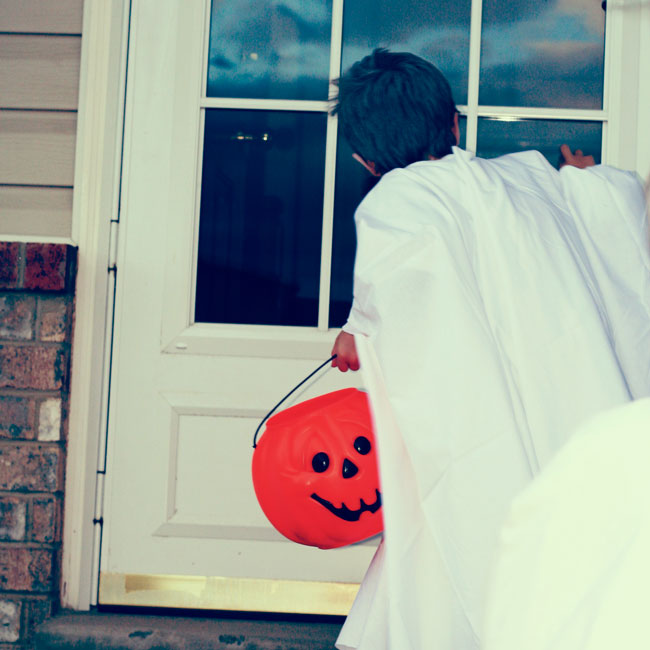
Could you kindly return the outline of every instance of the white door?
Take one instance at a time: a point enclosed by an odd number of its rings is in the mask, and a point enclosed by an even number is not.
[[[344,68],[378,44],[413,51],[436,61],[451,81],[462,115],[463,145],[487,155],[569,141],[599,156],[608,113],[602,109],[604,22],[599,5],[577,14],[565,3],[553,2],[538,10],[513,0],[503,16],[494,0],[478,0],[449,3],[412,0],[298,2],[262,0],[132,0],[111,380],[99,594],[99,603],[110,604],[346,614],[378,541],[325,552],[288,542],[271,528],[255,501],[250,475],[253,431],[270,407],[327,357],[349,300],[354,239],[350,206],[363,194],[365,181],[336,132],[336,118],[328,115],[327,96],[331,80]],[[358,383],[362,377],[328,370],[297,396],[299,400]],[[555,49],[551,43],[570,40],[578,32],[582,57],[576,66],[571,48]],[[510,38],[509,56],[523,56],[508,63],[498,44]],[[590,87],[585,89],[585,60],[591,67]],[[559,91],[539,94],[539,82]],[[569,15],[573,31],[561,31]]]
[[[282,297],[271,282],[252,297],[245,295],[248,285],[240,280],[228,289],[238,310],[231,318],[235,324],[194,323],[195,315],[220,306],[214,285],[223,279],[209,267],[202,277],[198,253],[202,135],[210,136],[204,87],[208,14],[204,1],[133,2],[127,92],[124,168],[117,269],[117,285],[99,603],[346,614],[378,541],[326,552],[287,541],[270,526],[255,500],[250,474],[253,434],[259,421],[278,400],[328,356],[336,333],[328,328],[326,310],[318,317],[319,302],[328,301],[327,293],[302,309],[315,315],[312,327],[236,324],[248,301],[263,300],[276,291],[266,309],[272,311]],[[352,385],[358,377],[328,370],[299,393],[298,400]],[[250,242],[217,233],[216,248],[222,247],[236,269],[249,262]],[[294,173],[299,153],[284,151],[282,123],[271,136],[289,170],[265,169],[266,177]],[[284,249],[286,239],[301,234],[286,231],[280,219],[266,234],[266,246]],[[235,125],[230,131],[234,145],[250,146],[249,138],[263,138]],[[322,223],[324,179],[321,174],[318,214],[302,216]],[[308,202],[312,198],[301,196],[314,182],[306,177],[291,197]],[[288,319],[299,311],[301,286],[290,298]],[[268,197],[270,219],[282,209],[277,203],[287,199],[273,195]],[[247,167],[232,174],[246,175],[255,161],[249,158],[227,163]],[[309,251],[321,275],[321,232],[316,249]],[[316,114],[324,136],[328,119],[321,101]],[[236,210],[239,202],[258,197],[227,197],[227,210]],[[196,298],[196,283],[210,285]],[[256,258],[270,254],[264,245],[257,251]],[[279,257],[280,264],[294,265],[296,261]],[[215,172],[216,187],[223,179]],[[274,323],[283,318],[273,311]],[[271,185],[283,183],[279,176]]]

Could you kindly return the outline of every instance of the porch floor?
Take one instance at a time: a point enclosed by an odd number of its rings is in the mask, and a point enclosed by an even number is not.
[[[279,620],[259,620],[190,616],[151,615],[93,612],[63,612],[44,622],[37,631],[34,640],[34,650],[264,650],[333,650],[335,641],[342,624],[340,619],[320,620],[298,619],[293,621]]]

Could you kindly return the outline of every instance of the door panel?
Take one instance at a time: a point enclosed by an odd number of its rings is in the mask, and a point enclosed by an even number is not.
[[[328,356],[335,333],[313,328],[193,323],[195,268],[202,125],[200,108],[203,42],[207,12],[201,3],[133,1],[126,116],[123,189],[119,232],[117,284],[99,603],[345,614],[376,546],[376,541],[325,552],[288,542],[273,530],[256,503],[250,476],[253,432],[263,415],[287,392]],[[356,384],[358,376],[328,370],[305,386],[290,403]]]

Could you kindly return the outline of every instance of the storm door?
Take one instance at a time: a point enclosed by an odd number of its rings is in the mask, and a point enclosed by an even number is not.
[[[328,115],[328,97],[341,70],[379,45],[414,52],[436,63],[450,80],[461,112],[462,144],[487,156],[537,146],[553,161],[563,141],[602,156],[604,15],[599,3],[463,0],[454,3],[411,0],[204,0],[132,0],[108,434],[104,484],[99,602],[107,604],[346,614],[378,540],[324,552],[288,542],[272,529],[257,505],[250,480],[251,442],[258,421],[276,401],[327,357],[350,304],[354,249],[353,210],[373,182],[337,134],[336,118]],[[362,376],[329,371],[310,383],[297,400],[360,383]]]

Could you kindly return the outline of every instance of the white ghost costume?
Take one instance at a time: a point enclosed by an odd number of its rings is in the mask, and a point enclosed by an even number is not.
[[[603,166],[580,170],[568,166],[558,173],[538,152],[525,152],[485,161],[457,148],[442,160],[419,162],[387,173],[361,203],[355,215],[358,241],[352,311],[344,330],[354,333],[376,431],[384,506],[385,535],[336,644],[340,650],[472,650],[480,646],[488,581],[500,528],[512,500],[553,456],[580,422],[598,412],[650,394],[650,267],[643,190],[635,175]]]
[[[484,650],[606,650],[650,647],[650,630],[647,623],[647,594],[650,582],[650,473],[647,468],[650,455],[650,399],[643,399],[601,413],[582,426],[534,481],[515,499],[500,535],[497,559],[488,594],[485,619]]]

